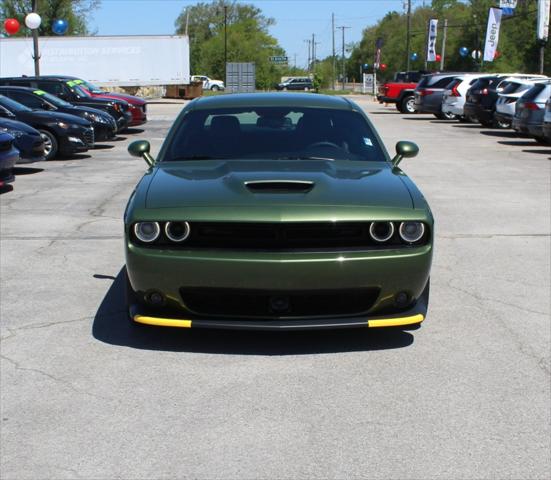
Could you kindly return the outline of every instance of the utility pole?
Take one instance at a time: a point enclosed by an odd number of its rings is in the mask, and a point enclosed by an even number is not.
[[[336,64],[335,43],[335,16],[333,12],[332,14],[332,89],[335,90],[336,70]]]
[[[407,0],[407,29],[406,50],[406,56],[407,54],[406,64],[407,66],[406,71],[410,71],[410,42],[411,20],[411,0]]]
[[[342,33],[342,89],[344,92],[345,86],[345,29],[350,28],[352,27],[344,26],[339,26],[341,27],[336,27],[340,29],[341,29]]]
[[[429,18],[427,25],[425,35],[425,56],[424,69],[427,70],[428,70],[428,41],[430,24],[430,20]]]
[[[308,43],[308,53],[307,68],[308,73],[310,70],[311,59],[310,52],[311,51],[310,48],[311,40],[307,39],[308,40],[304,40],[304,42]]]
[[[34,54],[33,55],[34,64],[35,76],[39,76],[40,74],[39,60],[40,60],[39,50],[38,43],[38,34],[39,36],[38,28],[32,29],[33,45],[33,50]],[[32,12],[37,13],[37,0],[32,0]]]
[[[540,55],[539,64],[539,73],[542,74],[544,73],[544,58],[545,46],[545,42],[543,41],[541,41],[540,48],[539,57]]]
[[[225,81],[225,85],[227,85],[227,32],[227,10],[228,6],[224,5],[224,63]]]
[[[315,72],[316,62],[316,48],[315,35],[313,32],[312,37],[311,43],[312,45],[312,71]]]
[[[442,40],[441,54],[440,71],[444,71],[445,54],[446,42],[447,34],[448,20],[444,19],[443,35]]]

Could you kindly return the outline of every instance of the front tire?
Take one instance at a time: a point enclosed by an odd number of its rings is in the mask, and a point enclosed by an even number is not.
[[[45,155],[45,160],[50,160],[56,157],[59,148],[58,143],[56,136],[47,130],[38,130],[44,142],[45,147],[44,151]]]
[[[220,88],[216,85],[213,85],[210,90],[215,92],[219,91]]]

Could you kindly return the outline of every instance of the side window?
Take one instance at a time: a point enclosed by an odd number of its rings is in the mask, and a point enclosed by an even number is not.
[[[11,91],[8,96],[14,100],[32,109],[42,109],[42,101],[34,95],[22,92]]]
[[[439,80],[434,84],[431,86],[434,88],[444,88],[452,81],[454,77],[446,77]]]
[[[54,95],[59,95],[62,91],[62,86],[60,83],[50,82],[37,82],[37,88],[41,90],[43,90]]]

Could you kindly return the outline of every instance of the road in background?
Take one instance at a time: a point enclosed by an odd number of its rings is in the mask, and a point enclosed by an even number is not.
[[[418,158],[404,160],[401,165],[426,195],[436,217],[436,242],[428,319],[419,331],[345,331],[302,333],[263,333],[134,329],[126,321],[121,274],[124,262],[122,216],[127,199],[147,164],[126,154],[128,140],[148,137],[156,153],[182,103],[150,104],[145,131],[75,158],[19,168],[14,190],[1,196],[1,477],[5,479],[274,478],[378,478],[383,479],[501,478],[550,478],[550,161],[551,149],[502,131],[483,129],[476,125],[442,121],[426,115],[407,116],[360,98],[391,152],[399,139],[415,140],[422,150]]]

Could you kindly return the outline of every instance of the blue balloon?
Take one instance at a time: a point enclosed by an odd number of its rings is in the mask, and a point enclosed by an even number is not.
[[[459,52],[462,57],[466,57],[469,53],[469,49],[466,47],[461,47],[459,50]]]
[[[66,20],[62,19],[58,19],[53,22],[52,27],[53,32],[58,35],[62,35],[66,33],[68,29],[68,23]]]
[[[411,58],[412,61],[414,61],[418,59],[418,54],[414,52],[415,53],[412,53],[410,58]]]

